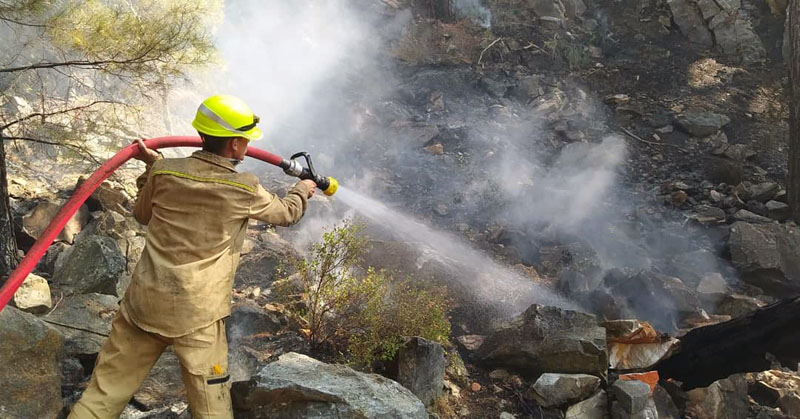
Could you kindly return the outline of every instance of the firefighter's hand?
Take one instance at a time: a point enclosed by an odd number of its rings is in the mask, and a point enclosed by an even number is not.
[[[308,198],[310,198],[314,195],[317,186],[315,182],[311,180],[307,179],[303,180],[302,180],[298,183],[304,184],[307,186],[308,192]]]
[[[147,148],[142,139],[137,139],[136,141],[137,145],[138,143],[139,153],[132,157],[136,159],[144,162],[148,164],[155,162],[159,156],[158,152],[154,150]]]

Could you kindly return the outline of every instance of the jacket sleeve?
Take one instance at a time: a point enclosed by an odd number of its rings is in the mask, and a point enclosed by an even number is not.
[[[284,198],[280,198],[264,189],[260,184],[256,184],[256,191],[251,202],[248,217],[274,225],[285,226],[290,226],[298,222],[303,216],[307,208],[308,190],[306,184],[298,183],[290,190]]]
[[[137,221],[144,225],[148,224],[152,215],[152,201],[151,201],[153,193],[153,177],[150,176],[153,167],[161,157],[159,157],[154,163],[148,164],[147,163],[145,172],[137,178],[136,182],[138,190],[137,197],[134,207],[134,216]]]

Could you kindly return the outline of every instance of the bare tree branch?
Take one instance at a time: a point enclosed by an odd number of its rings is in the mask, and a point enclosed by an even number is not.
[[[65,143],[55,142],[28,137],[12,136],[4,136],[1,138],[5,141],[10,141],[15,140],[26,141],[41,144],[63,147],[72,149],[78,152],[83,158],[91,161],[99,165],[103,163],[98,159],[90,152],[84,148],[73,144]]]
[[[65,109],[60,110],[52,112],[42,113],[39,112],[30,114],[16,120],[10,122],[0,127],[0,130],[4,130],[12,126],[33,118],[41,117],[42,118],[46,118],[51,116],[63,114],[81,110],[87,109],[98,104],[120,104],[122,103],[117,101],[103,100],[98,100],[90,103],[86,105]]]
[[[37,24],[19,21],[5,16],[0,15],[0,21],[11,23],[22,26],[40,28],[48,28],[48,26],[47,25]]]

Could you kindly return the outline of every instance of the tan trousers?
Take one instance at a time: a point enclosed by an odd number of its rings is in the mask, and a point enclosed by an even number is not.
[[[113,322],[110,335],[99,354],[91,380],[79,401],[73,407],[68,419],[95,419],[118,418],[151,369],[167,346],[172,345],[182,367],[182,378],[186,389],[189,406],[193,418],[232,418],[227,356],[227,343],[223,320],[185,336],[170,338],[144,331],[129,322],[120,311]]]

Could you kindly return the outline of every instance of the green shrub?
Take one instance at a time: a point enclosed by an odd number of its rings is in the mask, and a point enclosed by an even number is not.
[[[342,352],[349,361],[357,365],[366,366],[376,359],[391,359],[400,347],[403,336],[418,336],[442,343],[448,342],[450,327],[447,312],[446,290],[422,287],[408,279],[394,282],[385,272],[372,269],[360,269],[359,264],[367,248],[367,239],[362,235],[364,225],[346,221],[323,234],[322,241],[311,246],[308,258],[299,261],[296,266],[297,275],[302,281],[304,305],[294,312],[307,324],[307,335],[314,349],[326,347]]]
[[[417,336],[444,344],[449,340],[450,325],[447,313],[448,308],[445,289],[439,288],[426,288],[407,279],[392,284],[368,303],[360,315],[364,332],[350,336],[348,350],[353,363],[365,366],[376,360],[392,360],[403,343],[403,336]]]

